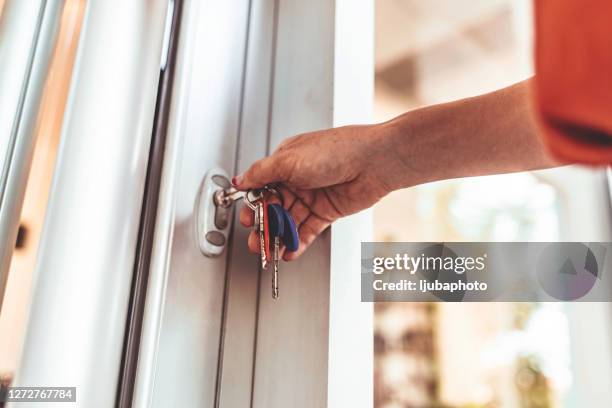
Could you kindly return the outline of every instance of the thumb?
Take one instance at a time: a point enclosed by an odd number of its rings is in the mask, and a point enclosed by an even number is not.
[[[272,155],[258,161],[251,165],[244,174],[232,178],[232,182],[237,189],[242,190],[257,188],[260,188],[266,185],[273,183],[285,181],[282,175],[286,173],[282,167],[282,162],[277,155]]]

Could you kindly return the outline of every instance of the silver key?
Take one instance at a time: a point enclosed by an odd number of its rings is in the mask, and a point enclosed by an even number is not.
[[[266,260],[265,245],[264,217],[263,192],[260,190],[250,190],[243,196],[245,204],[254,212],[254,229],[259,234],[260,240],[260,256],[262,269],[266,270],[268,265],[267,258]]]
[[[258,232],[260,239],[260,256],[262,269],[266,270],[268,266],[268,260],[266,254],[269,244],[265,237],[266,233],[265,224],[268,214],[264,214],[266,210],[265,200],[267,200],[267,194],[275,195],[283,206],[284,198],[274,187],[269,186],[265,186],[261,189],[255,190],[249,190],[246,194],[233,190],[229,190],[224,193],[224,196],[216,200],[223,202],[222,199],[227,201],[234,200],[242,196],[246,205],[254,212],[254,229]],[[280,252],[280,240],[282,233],[277,231],[274,237],[272,287],[272,295],[273,299],[278,299],[279,295],[279,274]]]
[[[263,270],[267,270],[268,263],[266,257],[266,247],[264,227],[264,209],[263,200],[259,200],[256,205],[257,209],[257,217],[256,224],[259,232],[260,242],[260,250],[261,266]]]
[[[273,261],[274,267],[272,281],[272,295],[273,299],[278,299],[279,295],[279,266],[280,238],[277,236],[275,236],[274,241],[274,257]]]

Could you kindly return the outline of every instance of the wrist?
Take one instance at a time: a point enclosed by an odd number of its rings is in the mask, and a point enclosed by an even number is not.
[[[389,122],[363,126],[360,135],[360,139],[361,152],[359,153],[361,160],[361,168],[360,173],[363,178],[367,180],[369,184],[379,187],[381,195],[385,195],[395,190],[405,187],[404,173],[403,169],[404,165],[401,153],[397,150],[398,136],[399,132],[397,128]]]
[[[378,125],[378,142],[384,151],[384,158],[378,161],[382,164],[381,169],[386,175],[393,190],[412,187],[418,185],[447,178],[448,163],[445,157],[448,147],[448,118],[441,117],[435,107],[414,110]]]
[[[380,183],[384,185],[388,193],[400,189],[414,186],[426,182],[425,175],[421,170],[414,167],[415,162],[420,142],[420,136],[410,118],[410,112],[399,117],[383,123],[372,125],[370,140],[370,151],[369,170]]]

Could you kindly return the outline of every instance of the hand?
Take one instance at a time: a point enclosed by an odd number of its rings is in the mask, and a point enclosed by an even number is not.
[[[383,149],[377,142],[380,130],[375,124],[371,126],[350,126],[303,134],[285,140],[272,155],[254,163],[242,176],[233,177],[232,181],[236,188],[243,190],[262,187],[266,185],[277,183],[277,190],[283,195],[285,208],[289,210],[298,228],[300,242],[297,252],[283,254],[283,260],[292,260],[300,256],[319,234],[337,219],[352,214],[369,207],[391,191],[381,176],[376,157]],[[240,213],[240,221],[245,227],[253,226],[254,218],[253,212],[245,206]],[[248,239],[249,249],[253,252],[259,252],[259,237],[253,230]]]

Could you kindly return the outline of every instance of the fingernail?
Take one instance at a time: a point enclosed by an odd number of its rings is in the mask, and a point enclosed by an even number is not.
[[[234,186],[236,186],[240,185],[243,181],[244,178],[243,175],[237,175],[239,176],[234,176],[231,181]]]

